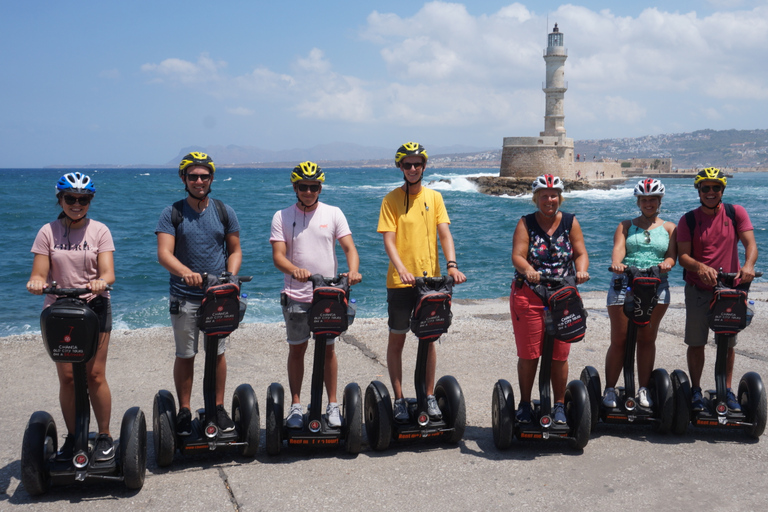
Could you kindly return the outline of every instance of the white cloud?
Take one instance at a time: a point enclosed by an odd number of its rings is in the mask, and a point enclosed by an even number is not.
[[[517,2],[490,14],[472,15],[463,4],[432,1],[409,17],[374,10],[358,34],[359,40],[378,49],[382,61],[372,64],[387,69],[384,78],[362,65],[346,76],[334,70],[334,62],[323,49],[313,48],[289,64],[290,73],[280,73],[263,66],[237,76],[226,75],[227,63],[202,54],[195,63],[172,57],[157,64],[145,64],[141,69],[156,82],[198,89],[214,97],[234,99],[239,106],[227,110],[234,115],[250,115],[266,102],[302,118],[342,121],[353,124],[371,124],[381,121],[397,126],[408,124],[445,127],[496,126],[504,130],[527,129],[535,134],[543,125],[544,96],[540,89],[546,74],[542,56],[548,32],[556,21],[564,35],[569,54],[564,71],[570,88],[566,95],[566,124],[577,122],[582,126],[604,123],[639,125],[656,128],[667,104],[693,103],[690,111],[704,119],[716,119],[745,109],[738,102],[768,100],[768,72],[761,62],[762,49],[768,47],[768,6],[763,4],[750,10],[717,12],[701,18],[697,13],[666,12],[663,8],[647,8],[635,17],[614,15],[610,10],[597,11],[567,3],[550,13],[538,13]]]

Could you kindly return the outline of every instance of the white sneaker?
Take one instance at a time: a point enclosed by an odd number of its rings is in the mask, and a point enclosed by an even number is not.
[[[286,427],[293,429],[301,429],[303,426],[303,410],[301,404],[297,403],[298,404],[292,404],[290,409],[289,414],[286,420]]]
[[[605,407],[609,408],[613,408],[617,407],[617,398],[614,387],[610,387],[605,389],[604,395],[602,399],[602,403]]]
[[[329,426],[336,428],[341,426],[340,410],[337,402],[333,402],[328,404],[326,411]]]
[[[653,402],[649,394],[648,389],[644,387],[639,387],[638,394],[637,398],[638,402],[641,407],[648,408],[652,407]]]

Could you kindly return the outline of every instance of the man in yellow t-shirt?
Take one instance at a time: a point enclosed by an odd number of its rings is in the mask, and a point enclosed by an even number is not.
[[[386,252],[390,260],[387,276],[387,290],[389,335],[387,353],[387,364],[395,397],[394,414],[396,422],[406,422],[410,419],[402,390],[402,353],[416,299],[414,286],[416,277],[440,277],[438,238],[447,264],[447,271],[456,284],[466,282],[466,276],[458,270],[453,239],[449,228],[450,222],[441,194],[422,186],[422,177],[429,157],[423,146],[414,142],[407,142],[399,148],[395,157],[395,165],[403,171],[404,184],[387,194],[382,203],[377,231],[382,233]],[[434,387],[436,363],[435,343],[429,343],[426,373],[428,413],[433,420],[440,420],[442,415],[434,396]]]

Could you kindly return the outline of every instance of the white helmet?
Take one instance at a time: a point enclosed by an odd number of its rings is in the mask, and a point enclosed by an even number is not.
[[[560,178],[551,174],[546,174],[538,177],[533,181],[532,188],[533,193],[540,189],[558,189],[563,192],[564,188],[564,184]]]
[[[665,194],[665,187],[659,179],[647,178],[638,182],[634,189],[634,196],[656,196],[663,197]]]

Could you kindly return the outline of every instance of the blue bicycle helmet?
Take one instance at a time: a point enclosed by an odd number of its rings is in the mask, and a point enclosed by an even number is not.
[[[56,194],[64,192],[68,192],[80,194],[87,194],[91,195],[95,194],[95,188],[92,179],[88,176],[79,172],[77,172],[64,174],[58,181],[56,185]]]

